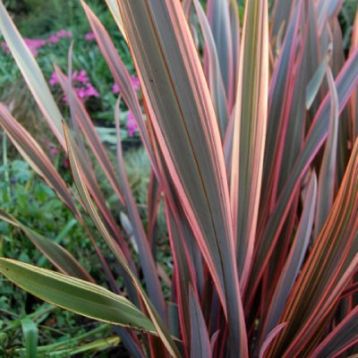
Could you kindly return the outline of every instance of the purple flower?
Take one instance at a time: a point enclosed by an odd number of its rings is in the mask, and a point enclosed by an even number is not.
[[[135,136],[134,135],[137,131],[137,125],[134,114],[130,111],[128,112],[127,121],[127,132],[129,137]]]
[[[85,34],[84,37],[85,40],[91,42],[89,41],[93,41],[95,40],[95,36],[93,32],[89,32]]]

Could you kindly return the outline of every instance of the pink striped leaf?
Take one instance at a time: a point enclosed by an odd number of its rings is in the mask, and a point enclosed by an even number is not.
[[[158,1],[154,0],[149,2],[121,1],[119,5],[133,58],[142,82],[147,107],[157,139],[175,186],[179,198],[212,276],[225,312],[227,316],[232,335],[231,344],[241,351],[245,357],[247,351],[246,332],[242,313],[233,248],[234,244],[224,162],[219,130],[209,92],[191,34],[180,1]]]

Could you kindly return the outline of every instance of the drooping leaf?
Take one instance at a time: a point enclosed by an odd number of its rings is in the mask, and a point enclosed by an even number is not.
[[[122,296],[117,295],[100,286],[72,277],[10,259],[0,258],[0,272],[17,285],[27,291],[43,300],[78,314],[97,320],[122,326],[131,327],[153,334],[156,332],[154,325],[146,316],[129,301]]]
[[[129,266],[126,258],[123,252],[114,239],[99,216],[95,205],[92,200],[87,188],[85,184],[84,175],[80,161],[78,157],[78,150],[76,145],[67,126],[65,126],[64,129],[66,141],[68,148],[70,162],[76,186],[85,208],[99,231],[112,251],[122,268],[144,304],[159,336],[170,354],[175,357],[178,356],[177,349],[172,339],[168,330],[164,325],[160,317],[149,300],[139,280],[135,275]]]
[[[15,119],[4,105],[0,103],[0,124],[4,129],[20,153],[38,174],[42,176],[45,181],[52,187],[64,202],[76,216],[78,215],[76,207],[73,201],[72,196],[64,181],[60,176],[48,157],[36,141],[24,127],[19,123]]]
[[[42,236],[24,225],[8,214],[0,210],[0,219],[5,221],[16,227],[20,228],[37,248],[38,250],[42,252],[49,261],[59,270],[63,273],[91,282],[94,282],[94,280],[90,275],[80,264],[73,256],[73,255],[61,246],[55,242]]]

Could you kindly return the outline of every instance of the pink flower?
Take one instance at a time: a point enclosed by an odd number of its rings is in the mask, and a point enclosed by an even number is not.
[[[60,39],[57,34],[52,34],[54,35],[50,35],[48,39],[48,42],[52,44],[55,44],[59,42],[60,40]]]
[[[83,70],[78,71],[80,72],[75,71],[72,76],[73,81],[77,81],[77,82],[85,84],[89,82],[89,79],[87,74],[85,70],[81,69]]]
[[[91,42],[89,41],[93,41],[95,40],[95,36],[93,32],[89,32],[85,34],[84,38],[85,40]]]
[[[84,88],[77,88],[76,90],[77,96],[81,99],[85,99],[86,95],[86,89]]]
[[[137,125],[134,114],[130,111],[128,112],[127,121],[127,132],[129,137],[133,137],[136,132],[138,127],[137,126]]]
[[[138,91],[140,88],[140,82],[138,77],[134,75],[133,74],[130,78],[131,85],[134,91]],[[112,86],[112,93],[117,94],[121,92],[121,90],[119,84],[115,83]]]
[[[131,78],[131,82],[132,88],[136,91],[138,91],[140,88],[140,82],[138,77],[134,75],[132,75]]]
[[[51,74],[51,76],[49,82],[51,86],[53,86],[59,83],[59,80],[57,75],[55,71]]]
[[[77,71],[72,72],[72,84],[79,99],[85,102],[88,98],[93,97],[99,97],[99,94],[97,90],[91,83],[86,71],[82,69],[83,70]],[[59,79],[56,73],[54,71],[51,75],[49,82],[51,86],[55,86],[55,85],[59,84]],[[68,98],[67,100],[66,96],[62,99],[68,104]]]
[[[71,38],[72,36],[72,32],[64,29],[59,30],[57,33],[56,33],[59,38]]]
[[[52,44],[56,44],[57,43],[63,38],[70,38],[72,37],[72,33],[69,31],[63,29],[49,36],[47,42]]]
[[[33,55],[36,56],[38,52],[39,49],[46,45],[46,40],[42,39],[24,39],[25,42],[28,47]]]
[[[95,87],[94,88],[92,84],[89,84],[84,87],[79,87],[75,88],[75,91],[79,99],[83,102],[87,101],[90,97],[99,97],[99,94]],[[67,103],[68,102],[67,97],[64,97],[64,101]]]
[[[86,88],[85,89],[85,97],[99,97],[99,95],[98,91],[94,88],[92,84],[88,84]]]
[[[112,93],[117,94],[120,92],[120,88],[118,84],[116,83],[115,82],[112,86]]]

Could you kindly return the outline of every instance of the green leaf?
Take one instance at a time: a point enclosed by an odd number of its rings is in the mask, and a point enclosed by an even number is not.
[[[38,330],[37,326],[29,317],[25,317],[25,318],[21,320],[22,329],[24,337],[25,343],[25,353],[26,358],[36,358],[37,356],[37,350],[38,334]]]
[[[117,295],[100,286],[72,277],[10,259],[0,258],[0,272],[10,280],[23,289],[35,296],[45,301],[81,315],[100,321],[122,326],[131,327],[154,334],[155,328],[151,321],[137,308],[129,301],[125,297]]]
[[[21,229],[35,246],[36,246],[56,268],[62,272],[75,277],[80,278],[87,281],[94,282],[93,278],[89,274],[71,254],[60,245],[42,236],[36,232],[30,229],[21,223],[11,216],[4,212],[0,208],[0,219],[5,221]]]

